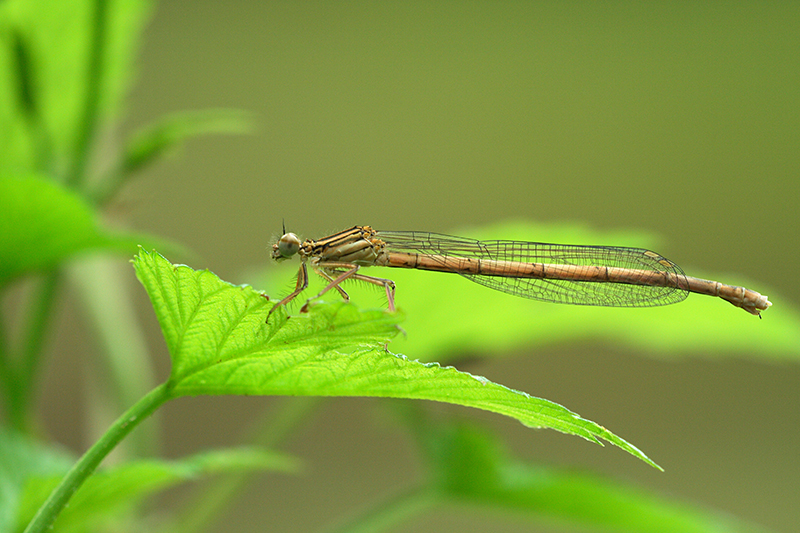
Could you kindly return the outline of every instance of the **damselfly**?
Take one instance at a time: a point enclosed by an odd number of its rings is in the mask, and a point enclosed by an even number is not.
[[[270,312],[292,300],[308,286],[307,263],[329,283],[316,297],[334,289],[346,300],[350,298],[340,285],[347,279],[362,280],[385,288],[389,311],[395,309],[395,284],[391,280],[364,275],[359,272],[361,267],[378,266],[456,273],[472,281],[509,294],[541,301],[570,304],[621,307],[642,307],[666,305],[683,301],[690,292],[719,297],[755,315],[771,306],[767,297],[746,288],[687,276],[676,264],[657,253],[645,249],[609,246],[566,245],[504,240],[482,241],[426,232],[377,231],[368,226],[357,226],[322,239],[301,241],[294,233],[285,233],[272,248],[272,258],[279,261],[300,255],[301,263],[294,291],[275,305]]]

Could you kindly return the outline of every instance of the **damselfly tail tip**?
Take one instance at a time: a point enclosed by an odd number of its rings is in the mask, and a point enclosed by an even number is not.
[[[772,302],[769,301],[767,296],[756,293],[758,297],[756,299],[754,303],[750,306],[745,308],[747,310],[762,319],[761,311],[765,310],[772,306]]]
[[[772,302],[769,301],[765,295],[764,298],[764,309],[766,309],[772,306]],[[761,317],[762,319],[760,311],[758,315],[760,319]]]

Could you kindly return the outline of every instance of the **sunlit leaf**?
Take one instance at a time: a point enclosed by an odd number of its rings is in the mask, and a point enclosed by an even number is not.
[[[558,404],[498,385],[486,379],[433,363],[424,364],[387,351],[384,346],[398,333],[399,314],[376,310],[363,310],[344,302],[312,305],[309,312],[287,318],[282,308],[265,323],[271,304],[263,295],[246,286],[235,286],[222,281],[209,271],[196,271],[186,266],[174,266],[158,254],[141,251],[135,260],[136,273],[149,295],[164,335],[173,364],[169,385],[173,395],[228,394],[345,396],[366,396],[432,400],[479,408],[515,418],[527,426],[550,428],[600,443],[601,439],[612,443],[656,467],[641,451],[604,428],[573,413]]]

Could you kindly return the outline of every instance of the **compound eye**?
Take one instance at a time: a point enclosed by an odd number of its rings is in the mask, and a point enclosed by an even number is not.
[[[294,233],[285,233],[280,239],[278,243],[278,252],[281,258],[289,258],[296,254],[299,251],[301,243],[299,238]]]

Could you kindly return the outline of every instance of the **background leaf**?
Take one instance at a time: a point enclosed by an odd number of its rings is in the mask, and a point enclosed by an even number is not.
[[[137,133],[127,144],[116,167],[98,183],[90,193],[91,197],[100,205],[114,195],[122,185],[138,171],[161,158],[170,152],[181,148],[185,141],[203,134],[218,133],[242,133],[252,129],[252,121],[248,115],[240,111],[228,109],[211,109],[205,110],[175,113],[162,118],[155,123]]]
[[[147,236],[107,232],[98,225],[96,214],[78,195],[50,180],[34,176],[19,177],[0,177],[0,285],[22,274],[48,269],[78,253],[93,249],[102,249],[134,253],[138,243],[164,244],[162,240]]]
[[[426,417],[419,409],[405,409],[406,417],[433,470],[433,481],[439,493],[448,499],[484,509],[523,512],[536,524],[555,522],[571,528],[608,531],[632,531],[648,533],[763,531],[729,517],[667,499],[632,485],[586,472],[545,467],[523,462],[510,456],[496,438],[468,423],[447,419]]]
[[[48,447],[21,434],[0,426],[0,503],[0,531],[7,532],[14,531],[18,520],[18,516],[25,486],[32,477],[45,477],[58,476],[66,472],[74,461],[74,457],[62,450],[52,447]]]
[[[126,150],[123,160],[123,171],[127,173],[138,170],[143,166],[151,162],[170,150],[178,148],[185,140],[202,134],[215,133],[243,133],[252,128],[252,121],[247,114],[240,111],[227,109],[209,109],[205,110],[175,113],[162,118],[158,122],[139,132],[132,140]]]
[[[290,457],[266,450],[251,448],[240,448],[205,452],[176,461],[154,460],[137,460],[99,471],[85,482],[56,520],[54,530],[61,532],[95,531],[105,521],[118,520],[142,501],[144,497],[186,481],[200,478],[207,475],[245,470],[262,470],[288,472],[296,471],[299,463]],[[21,499],[16,529],[21,531],[51,491],[61,479],[61,475],[48,477],[32,477],[25,486]]]

